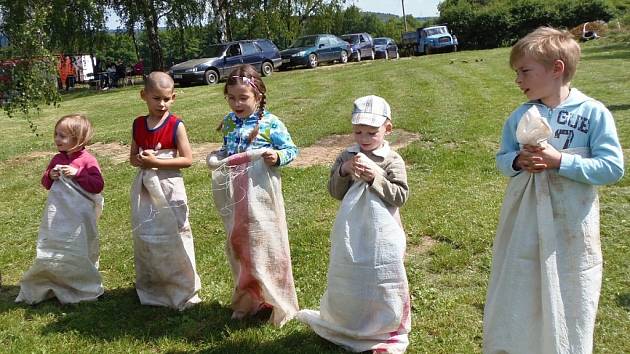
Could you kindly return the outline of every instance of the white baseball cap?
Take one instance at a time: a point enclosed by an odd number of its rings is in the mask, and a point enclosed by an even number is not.
[[[379,127],[383,125],[387,119],[391,119],[391,110],[389,104],[381,97],[373,95],[361,97],[354,101],[354,108],[352,114],[352,125],[367,125],[375,127]]]

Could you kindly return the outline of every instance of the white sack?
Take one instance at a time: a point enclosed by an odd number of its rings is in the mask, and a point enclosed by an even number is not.
[[[131,207],[136,277],[136,290],[141,304],[161,306],[182,310],[201,301],[197,294],[201,287],[200,279],[196,271],[193,237],[188,220],[188,206],[183,179],[179,170],[139,169],[131,191]]]
[[[103,199],[101,195],[88,193],[72,180],[62,176],[58,180],[54,181],[48,195],[39,230],[36,261],[23,276],[19,293],[15,301],[34,304],[56,296],[61,304],[85,301],[93,301],[103,294],[102,278],[98,270],[99,256],[99,247],[97,221],[103,208]]]
[[[392,353],[403,353],[408,345],[408,335],[411,325],[409,292],[404,263],[404,257],[406,245],[405,234],[398,217],[398,209],[383,202],[369,187],[365,182],[355,181],[342,200],[331,234],[331,249],[327,279],[327,289],[320,301],[320,311],[302,310],[297,314],[297,319],[307,324],[320,336],[349,350],[359,352],[371,350]],[[375,163],[374,168],[381,169]]]
[[[208,165],[212,171],[212,186],[215,205],[222,218],[227,235],[226,250],[235,283],[231,306],[236,314],[251,315],[268,306],[274,308],[269,321],[274,325],[281,326],[292,318],[298,310],[298,303],[293,279],[287,228],[280,176],[276,168],[267,166],[261,156],[265,149],[258,149],[232,155],[226,158],[212,154],[208,156]]]
[[[554,170],[546,170],[535,175],[525,171],[510,179],[502,208],[496,238],[494,243],[492,269],[484,315],[484,353],[542,353],[569,353],[574,354],[591,353],[595,319],[602,280],[602,258],[599,236],[599,205],[596,187],[562,177]],[[588,148],[563,149],[562,152],[589,157]]]
[[[516,132],[517,141],[523,145],[530,145],[534,146],[539,145],[550,137],[552,133],[552,130],[548,122],[540,114],[537,107],[534,105],[526,111],[520,121],[517,127]]]

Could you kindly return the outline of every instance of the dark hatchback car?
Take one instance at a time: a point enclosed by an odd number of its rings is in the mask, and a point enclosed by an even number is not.
[[[375,52],[377,58],[392,59],[399,59],[399,51],[396,42],[392,39],[388,37],[380,37],[378,38],[374,38]]]
[[[375,53],[373,40],[370,34],[366,33],[355,33],[351,34],[345,34],[341,36],[341,38],[351,44],[351,51],[350,58],[351,60],[360,61],[365,58],[373,60],[375,57]]]
[[[206,57],[198,59],[194,59],[174,65],[169,70],[169,75],[171,75],[176,83],[183,84],[198,83],[215,84],[226,77],[234,68],[244,64],[251,64],[264,76],[268,76],[272,74],[273,70],[281,65],[282,61],[279,50],[272,41],[265,39],[258,39],[256,40],[243,40],[213,45],[209,46],[206,52]]]
[[[306,66],[310,68],[316,68],[320,62],[331,62],[338,61],[342,63],[347,63],[350,52],[350,44],[335,35],[325,34],[303,36],[299,38],[288,48],[281,52],[282,62],[282,69],[297,66]]]

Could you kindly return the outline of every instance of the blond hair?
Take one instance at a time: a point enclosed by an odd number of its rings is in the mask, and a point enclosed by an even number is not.
[[[510,55],[510,65],[513,69],[517,62],[524,57],[528,56],[548,68],[553,67],[555,60],[561,60],[564,64],[563,83],[565,84],[571,81],[576,72],[581,53],[580,47],[570,32],[549,27],[540,27],[519,40],[512,48]]]
[[[75,150],[86,146],[93,136],[93,129],[91,124],[85,115],[79,113],[62,116],[57,122],[55,126],[55,131],[59,128],[72,137],[74,144],[71,150]]]

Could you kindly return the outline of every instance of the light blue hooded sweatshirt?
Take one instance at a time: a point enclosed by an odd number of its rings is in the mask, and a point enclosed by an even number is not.
[[[558,106],[551,109],[538,100],[525,103],[516,109],[508,118],[504,125],[500,149],[496,156],[496,166],[502,173],[510,178],[522,172],[513,169],[512,163],[517,156],[521,148],[516,137],[516,131],[518,124],[525,112],[533,106],[536,106],[541,116],[546,118],[552,129],[552,135],[547,142],[562,153],[561,164],[558,171],[559,175],[578,182],[595,185],[611,184],[622,178],[624,173],[624,163],[622,150],[620,145],[612,115],[602,103],[585,95],[577,89],[572,88],[568,97]],[[586,147],[591,149],[591,157],[587,158],[562,152],[564,149]]]

